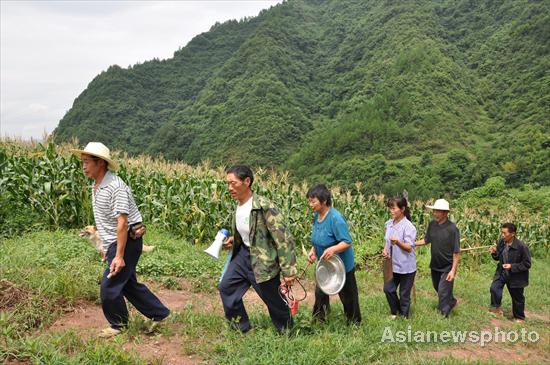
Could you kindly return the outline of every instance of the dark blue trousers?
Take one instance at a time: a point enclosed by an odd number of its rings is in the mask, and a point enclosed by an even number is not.
[[[107,252],[107,258],[108,266],[103,275],[100,290],[100,295],[103,311],[106,318],[113,328],[120,328],[128,326],[128,311],[124,297],[140,312],[148,318],[157,321],[161,320],[167,317],[170,312],[150,290],[145,285],[138,283],[135,270],[142,251],[143,242],[141,237],[135,240],[128,237],[124,255],[125,267],[116,275],[107,280],[111,263],[115,256],[117,247],[116,243],[111,245]]]
[[[267,281],[257,284],[255,278],[251,265],[249,249],[246,246],[242,245],[231,261],[219,285],[219,290],[223,305],[226,318],[230,321],[231,325],[246,333],[251,327],[248,315],[242,299],[247,290],[252,286],[267,306],[272,322],[279,332],[292,329],[293,321],[288,307],[279,294],[280,277],[279,275]]]
[[[453,295],[453,291],[454,281],[450,282],[446,280],[449,271],[442,272],[431,269],[432,282],[433,286],[436,291],[438,295],[439,302],[438,307],[442,314],[447,318],[451,311],[456,305],[457,301]]]
[[[408,319],[410,307],[410,295],[414,282],[416,271],[408,274],[393,273],[393,279],[384,283],[384,292],[390,307],[391,314],[395,315],[399,314]],[[399,287],[399,298],[397,295],[397,287]]]
[[[515,318],[525,320],[525,315],[524,311],[525,305],[524,288],[510,288],[509,284],[503,274],[501,273],[498,277],[493,280],[490,290],[491,296],[491,307],[496,308],[500,307],[502,302],[503,290],[504,285],[506,285],[510,294],[512,301],[512,305],[513,317]]]

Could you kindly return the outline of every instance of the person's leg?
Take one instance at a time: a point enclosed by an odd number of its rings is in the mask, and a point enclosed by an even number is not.
[[[431,272],[432,284],[435,291],[437,292],[439,287],[439,284],[442,272],[437,271],[432,269]]]
[[[277,276],[267,281],[257,284],[253,284],[256,291],[267,306],[272,322],[280,333],[286,330],[291,330],[293,326],[293,320],[288,306],[281,296],[279,291],[280,281],[280,277],[278,274]]]
[[[525,305],[524,288],[510,288],[507,284],[507,287],[512,299],[512,305],[513,317],[516,319],[525,320],[525,316],[524,309]]]
[[[107,278],[110,271],[109,268],[116,254],[117,245],[112,243],[107,252],[107,267],[103,274],[100,287],[100,296],[103,312],[107,320],[112,328],[118,329],[126,327],[128,323],[128,310],[123,295],[123,291],[126,284],[132,275],[133,271],[131,267],[129,266],[124,267],[119,273],[109,278]]]
[[[505,282],[501,276],[496,277],[498,278],[494,278],[490,288],[491,302],[491,308],[494,312],[495,311],[499,310],[501,306],[503,293],[503,288],[505,284]]]
[[[438,289],[439,307],[442,314],[447,318],[452,309],[456,304],[456,300],[453,295],[453,290],[454,280],[450,282],[446,280],[448,274],[448,270],[447,272],[442,272],[440,278]]]
[[[141,313],[146,317],[155,321],[160,321],[164,319],[169,315],[170,311],[145,285],[138,282],[135,272],[136,266],[142,251],[142,239],[132,240],[129,237],[124,258],[127,266],[132,272],[126,284],[123,289],[123,294],[130,303]]]
[[[439,298],[439,284],[443,273],[432,269],[431,272],[432,285],[434,289],[438,295],[438,310],[441,311],[441,302]]]
[[[400,312],[403,317],[408,318],[410,309],[410,298],[411,290],[414,284],[414,280],[416,272],[405,274],[400,274],[399,300],[400,302]]]
[[[346,279],[345,284],[341,291],[340,290],[339,296],[344,308],[348,323],[359,324],[361,321],[361,316],[358,295],[358,291],[355,274],[355,269],[353,269],[346,273]]]
[[[313,318],[322,322],[326,321],[327,316],[330,312],[330,299],[328,295],[326,295],[316,284],[315,291],[315,300],[312,313]]]
[[[400,282],[400,274],[396,273],[393,273],[393,279],[389,280],[384,283],[384,289],[383,289],[390,307],[390,311],[392,315],[398,315],[400,312],[400,304],[399,299],[397,295],[397,288]]]
[[[123,293],[127,300],[141,313],[146,317],[155,321],[160,321],[166,318],[170,314],[170,310],[164,305],[156,295],[149,290],[147,286],[138,282],[135,272],[128,281],[123,291]]]
[[[219,289],[226,318],[230,321],[231,324],[243,332],[247,332],[251,328],[248,315],[244,306],[242,298],[249,288],[251,284],[247,278],[248,277],[246,260],[248,259],[248,254],[245,255],[245,249],[241,249],[235,255],[229,264],[227,269],[219,285]]]

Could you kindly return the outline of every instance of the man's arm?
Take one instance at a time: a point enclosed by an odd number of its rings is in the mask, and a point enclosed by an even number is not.
[[[423,246],[431,243],[432,239],[431,236],[431,232],[432,222],[430,222],[427,227],[426,232],[423,239],[417,240],[415,242],[415,246]]]
[[[128,214],[120,214],[117,219],[117,250],[114,258],[110,266],[110,275],[113,276],[117,274],[125,267],[124,256],[125,248],[128,236]]]
[[[453,260],[452,267],[450,271],[447,276],[446,280],[450,282],[453,281],[456,275],[457,270],[460,258],[460,252],[456,253],[453,253]]]
[[[453,258],[452,267],[448,275],[447,276],[446,280],[450,282],[453,281],[456,275],[457,270],[460,258],[460,233],[458,229],[455,229],[454,236],[454,241]]]
[[[415,247],[421,246],[429,244],[429,242],[426,242],[425,239],[423,239],[415,241]]]

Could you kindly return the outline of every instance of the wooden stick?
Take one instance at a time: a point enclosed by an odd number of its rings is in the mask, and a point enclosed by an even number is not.
[[[461,249],[461,252],[467,251],[471,251],[479,249],[488,248],[495,246],[493,245],[489,245],[487,246],[471,247],[463,249]]]

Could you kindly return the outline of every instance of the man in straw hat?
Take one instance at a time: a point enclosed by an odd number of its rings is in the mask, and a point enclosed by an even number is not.
[[[142,251],[143,242],[140,234],[135,234],[134,227],[141,224],[142,218],[129,188],[114,172],[117,168],[117,163],[111,159],[109,150],[104,144],[97,142],[89,142],[83,150],[72,150],[73,153],[81,158],[83,165],[83,171],[85,176],[94,180],[92,188],[92,203],[95,222],[105,250],[109,267],[105,270],[101,281],[100,296],[104,314],[110,325],[100,333],[100,337],[110,337],[118,335],[128,324],[128,311],[124,297],[128,299],[142,314],[152,320],[150,328],[154,328],[158,323],[166,318],[170,312],[160,301],[145,285],[138,283],[135,270]]]
[[[432,214],[434,218],[429,224],[426,233],[425,238],[416,242],[416,247],[431,243],[431,259],[430,266],[433,286],[438,295],[439,303],[438,307],[442,314],[447,318],[452,309],[456,306],[457,302],[453,295],[453,285],[456,274],[460,256],[460,234],[458,229],[454,223],[448,220],[448,215],[450,210],[448,202],[444,199],[437,199],[434,205],[427,205],[426,207],[432,210]]]

